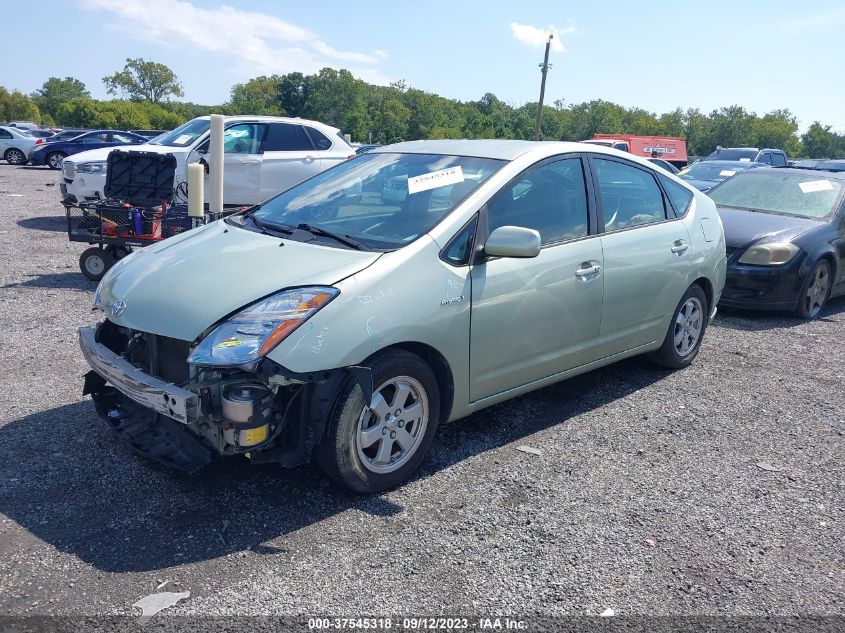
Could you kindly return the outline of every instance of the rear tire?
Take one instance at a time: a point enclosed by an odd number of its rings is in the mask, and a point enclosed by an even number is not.
[[[79,262],[80,269],[83,275],[90,280],[98,283],[114,263],[114,259],[108,250],[95,247],[87,249],[81,254]]]
[[[61,165],[61,161],[67,156],[61,152],[51,152],[46,156],[45,160],[45,164],[50,168],[56,170],[60,169]]]
[[[11,165],[24,165],[27,161],[26,155],[23,152],[23,151],[16,148],[9,148],[5,153],[4,157],[7,162]]]
[[[674,311],[662,346],[650,356],[657,365],[672,369],[680,369],[688,366],[697,355],[707,326],[709,315],[709,308],[706,294],[698,284],[693,284],[687,290]]]
[[[831,287],[831,266],[827,260],[821,259],[813,268],[804,283],[795,313],[799,318],[808,320],[816,318],[821,312],[830,295]]]
[[[342,385],[322,440],[316,451],[317,461],[330,478],[356,492],[373,493],[393,488],[406,480],[418,467],[430,449],[440,415],[439,393],[437,381],[430,367],[419,357],[403,350],[391,350],[381,354],[368,363],[372,371],[373,399],[366,408],[360,384],[351,377]]]

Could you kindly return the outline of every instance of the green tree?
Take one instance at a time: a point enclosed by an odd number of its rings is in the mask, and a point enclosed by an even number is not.
[[[801,142],[797,135],[798,125],[796,117],[787,109],[773,111],[759,118],[755,118],[753,123],[754,137],[754,145],[761,148],[767,147],[784,149],[788,155],[794,156],[801,154]]]
[[[251,79],[244,83],[235,84],[231,90],[231,97],[226,109],[232,114],[274,115],[280,116],[285,114],[285,109],[280,105],[279,92],[281,78],[278,74],[270,76],[261,76]]]
[[[127,58],[124,69],[102,79],[110,95],[124,94],[134,101],[149,101],[157,103],[167,99],[171,96],[183,97],[183,90],[181,84],[172,70],[164,64],[145,60],[141,58]]]
[[[63,79],[56,77],[51,77],[43,83],[42,87],[34,92],[32,96],[42,113],[55,117],[61,104],[76,98],[90,98],[90,94],[83,82],[73,77],[67,77]]]
[[[411,112],[399,99],[390,99],[385,101],[375,120],[375,137],[382,143],[391,143],[406,140],[410,122]]]
[[[801,137],[804,151],[809,158],[833,158],[838,156],[842,151],[842,137],[832,132],[830,125],[824,125],[816,120]]]
[[[9,121],[20,120],[40,122],[41,116],[38,106],[33,99],[16,90],[10,93],[6,89],[0,88],[0,120]]]

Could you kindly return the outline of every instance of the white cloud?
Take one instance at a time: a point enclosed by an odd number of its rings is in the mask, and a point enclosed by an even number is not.
[[[84,9],[108,11],[118,18],[117,27],[127,31],[133,38],[174,46],[181,46],[209,52],[229,60],[231,66],[250,77],[262,74],[295,72],[312,73],[324,67],[346,68],[356,75],[381,84],[391,81],[374,66],[387,57],[383,50],[368,52],[342,51],[321,40],[317,35],[308,30],[274,16],[260,12],[244,11],[225,5],[209,9],[200,8],[188,0],[150,0],[123,2],[111,0],[76,0]]]
[[[782,29],[786,31],[813,31],[841,27],[841,23],[845,20],[845,9],[839,8],[823,13],[808,15],[800,18],[784,20],[781,24]]]
[[[510,25],[513,37],[520,42],[525,45],[532,48],[544,48],[548,39],[550,34],[553,36],[551,44],[551,50],[557,52],[565,52],[565,50],[561,36],[571,34],[576,32],[575,26],[571,26],[563,28],[558,28],[551,26],[544,28],[512,22]]]

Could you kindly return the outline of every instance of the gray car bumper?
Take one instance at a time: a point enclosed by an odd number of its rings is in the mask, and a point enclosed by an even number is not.
[[[84,327],[79,329],[79,340],[81,349],[88,363],[94,371],[124,395],[144,407],[182,423],[189,424],[197,420],[198,396],[194,393],[145,373],[105,346],[97,342],[94,328]]]

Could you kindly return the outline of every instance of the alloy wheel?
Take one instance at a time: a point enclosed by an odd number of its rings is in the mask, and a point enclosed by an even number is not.
[[[425,434],[429,416],[428,396],[420,381],[408,376],[399,376],[386,381],[374,391],[370,405],[362,410],[355,436],[356,450],[363,466],[371,472],[382,474],[393,472],[406,463],[416,452]]]
[[[25,158],[23,154],[20,150],[12,149],[7,152],[6,157],[8,163],[13,165],[17,165],[25,163]]]
[[[63,158],[60,154],[56,153],[52,153],[48,158],[49,166],[54,169],[59,169]]]
[[[814,270],[812,278],[806,294],[804,298],[805,306],[805,310],[808,316],[812,318],[817,316],[821,310],[827,298],[830,285],[830,280],[829,267],[821,265]]]
[[[674,333],[674,343],[677,353],[682,357],[689,355],[696,347],[702,333],[704,321],[702,302],[694,295],[686,301],[676,315]]]

